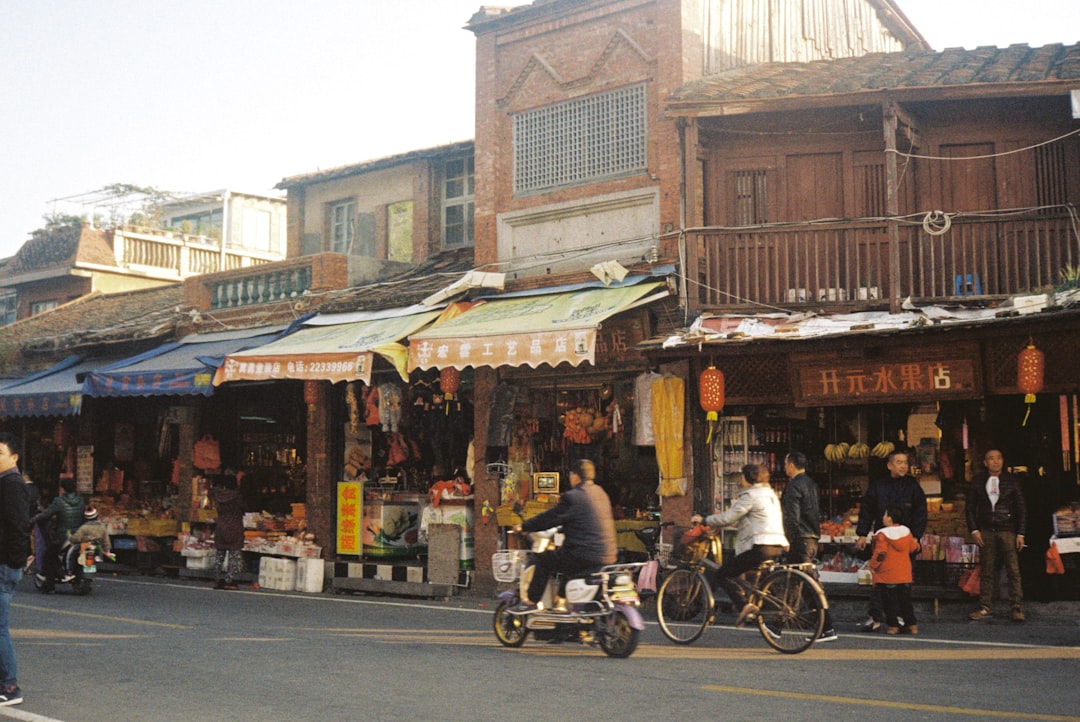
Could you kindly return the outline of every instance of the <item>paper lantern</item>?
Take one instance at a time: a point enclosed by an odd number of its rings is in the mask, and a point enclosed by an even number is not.
[[[440,387],[446,400],[451,400],[455,398],[460,388],[460,371],[453,367],[445,367],[440,370]]]
[[[1025,402],[1028,406],[1022,425],[1026,425],[1032,406],[1036,401],[1036,395],[1043,390],[1044,382],[1045,358],[1043,352],[1036,348],[1033,342],[1029,337],[1028,346],[1018,354],[1017,365],[1017,385],[1019,390],[1025,394]]]
[[[711,365],[701,373],[699,380],[699,402],[702,408],[706,413],[706,418],[709,423],[709,428],[706,443],[710,443],[713,431],[713,427],[719,416],[719,412],[723,409],[725,401],[725,385],[723,372]]]

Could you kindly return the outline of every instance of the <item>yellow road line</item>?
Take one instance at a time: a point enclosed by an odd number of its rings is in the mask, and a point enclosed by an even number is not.
[[[66,631],[47,629],[12,629],[10,633],[13,638],[23,640],[99,640],[103,641],[121,639],[130,639],[141,638],[146,635],[126,634],[113,634],[93,633],[74,631]]]
[[[1080,722],[1080,717],[1073,716],[993,710],[879,700],[870,700],[859,698],[754,689],[714,685],[705,685],[700,689],[729,693],[830,703],[928,712],[936,714],[960,714],[972,716],[1002,718],[1018,720],[1045,720],[1059,722]]]
[[[48,609],[41,606],[12,603],[12,607],[32,610],[36,612],[80,617],[148,626],[187,630],[195,628],[193,626],[149,621],[130,618],[55,609]]]

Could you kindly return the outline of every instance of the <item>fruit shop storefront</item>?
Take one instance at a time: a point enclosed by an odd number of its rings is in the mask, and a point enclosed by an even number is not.
[[[593,284],[500,295],[462,308],[409,338],[409,359],[411,369],[449,369],[472,374],[476,407],[474,480],[477,510],[475,583],[479,588],[494,585],[489,570],[491,555],[506,539],[506,527],[513,522],[512,506],[523,505],[527,516],[554,505],[560,491],[568,490],[568,470],[577,459],[588,458],[597,464],[597,482],[609,493],[622,527],[655,523],[658,468],[653,447],[635,443],[634,380],[648,369],[648,360],[634,349],[655,328],[654,303],[669,296],[667,285],[643,278],[630,278],[609,287]],[[620,536],[620,546],[639,543],[630,532]]]
[[[990,447],[1002,450],[1008,468],[1021,477],[1028,510],[1028,547],[1020,557],[1027,597],[1036,600],[1080,597],[1080,554],[1064,553],[1065,575],[1047,575],[1044,556],[1055,532],[1055,526],[1080,500],[1077,472],[1079,457],[1078,380],[1069,362],[1080,354],[1080,313],[1071,310],[1002,319],[991,310],[966,314],[932,309],[901,314],[859,314],[855,317],[701,316],[686,333],[646,343],[646,354],[662,362],[685,358],[692,365],[685,409],[696,427],[687,433],[693,457],[693,509],[704,514],[715,505],[726,506],[738,490],[739,471],[746,462],[766,465],[778,493],[785,487],[784,454],[793,449],[808,456],[808,471],[821,488],[823,580],[857,585],[861,565],[854,548],[858,503],[870,480],[887,476],[886,457],[892,448],[908,450],[911,468],[927,495],[929,523],[916,569],[916,584],[957,594],[960,573],[978,559],[967,529],[963,504],[972,475],[983,469],[981,459]],[[711,434],[698,387],[712,383],[701,376],[710,366],[723,375],[723,406]]]

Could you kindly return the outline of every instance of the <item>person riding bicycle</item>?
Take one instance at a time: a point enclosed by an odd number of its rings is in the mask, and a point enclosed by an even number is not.
[[[742,467],[742,490],[728,510],[706,517],[703,523],[712,528],[726,527],[737,523],[737,535],[735,545],[736,556],[726,558],[716,574],[716,581],[726,592],[736,606],[741,608],[735,626],[740,626],[759,612],[758,606],[747,600],[744,590],[734,579],[756,568],[764,561],[777,558],[789,548],[788,541],[784,533],[783,516],[779,498],[769,484],[769,470],[754,463]],[[691,519],[691,523],[701,523],[701,516],[695,514]]]
[[[538,555],[526,597],[508,611],[515,614],[524,614],[537,611],[548,581],[553,573],[560,572],[567,575],[616,562],[617,546],[615,527],[610,500],[605,491],[595,483],[595,466],[591,460],[581,459],[575,463],[569,474],[571,489],[562,495],[554,508],[537,515],[516,526],[515,531],[537,531],[561,526],[565,539],[561,547]]]

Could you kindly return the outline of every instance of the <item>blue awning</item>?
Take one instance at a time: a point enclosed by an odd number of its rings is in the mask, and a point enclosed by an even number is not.
[[[62,416],[76,415],[81,411],[82,389],[81,376],[97,368],[116,362],[116,357],[101,359],[86,359],[80,356],[71,356],[46,370],[38,372],[0,388],[0,417],[11,418],[15,417]]]
[[[122,396],[199,395],[210,396],[213,392],[212,380],[216,370],[223,362],[226,355],[258,347],[279,337],[286,326],[274,326],[253,329],[187,336],[179,341],[167,343],[144,353],[95,370],[87,376],[82,387],[83,393],[91,397]]]

